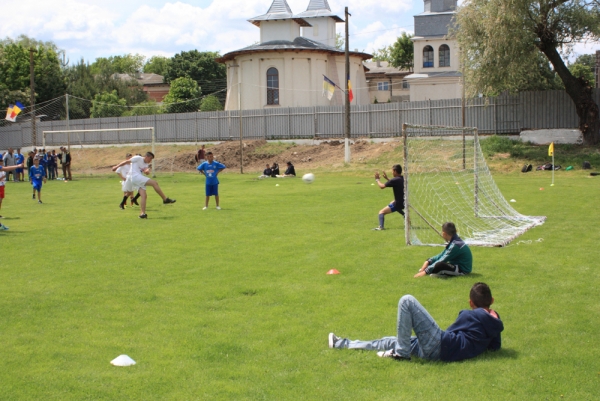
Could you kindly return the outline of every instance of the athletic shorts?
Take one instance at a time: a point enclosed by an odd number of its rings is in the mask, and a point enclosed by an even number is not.
[[[1,186],[0,187],[0,199],[4,199],[5,195],[5,186],[3,185]]]
[[[124,192],[132,192],[136,190],[141,189],[145,190],[146,188],[146,184],[150,179],[150,178],[138,175],[134,176],[128,176],[122,189],[123,189]]]
[[[23,173],[24,170],[21,168],[19,168],[14,171],[17,173]]]
[[[392,201],[388,206],[391,210],[393,212],[398,212],[403,215],[404,215],[403,209],[398,210],[396,207],[396,201]]]
[[[214,185],[206,185],[206,196],[218,196],[218,184]]]
[[[33,185],[33,189],[37,191],[41,191],[42,187],[42,182],[34,182],[32,183]]]

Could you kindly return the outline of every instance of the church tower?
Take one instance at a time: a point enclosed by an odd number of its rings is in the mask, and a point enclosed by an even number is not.
[[[302,36],[309,39],[322,43],[328,46],[335,47],[336,37],[336,23],[344,22],[343,19],[331,12],[331,10],[327,0],[311,0],[306,11],[295,16],[295,17],[303,19],[310,23],[311,27],[302,27]]]
[[[286,0],[274,0],[266,14],[249,19],[248,21],[260,28],[260,43],[278,40],[293,41],[295,38],[300,36],[300,27],[310,27],[309,23],[300,17],[294,16]]]

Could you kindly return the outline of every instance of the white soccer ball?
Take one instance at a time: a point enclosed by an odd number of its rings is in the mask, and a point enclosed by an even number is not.
[[[310,173],[306,174],[302,177],[302,179],[303,181],[308,184],[312,183],[315,179],[315,178],[314,174]]]

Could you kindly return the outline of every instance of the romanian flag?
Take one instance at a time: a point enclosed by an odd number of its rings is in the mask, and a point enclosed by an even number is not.
[[[15,105],[9,105],[5,119],[12,122],[16,122],[16,118],[19,113],[26,107],[21,104],[21,103],[17,101]]]
[[[323,75],[324,79],[323,84],[323,89],[322,96],[327,96],[328,100],[331,100],[335,91],[335,83],[325,76]]]
[[[549,146],[548,152],[548,156],[553,156],[554,154],[554,143],[552,142]]]
[[[350,76],[348,76],[348,99],[350,103],[352,102],[354,97],[353,96],[352,87],[350,79]]]

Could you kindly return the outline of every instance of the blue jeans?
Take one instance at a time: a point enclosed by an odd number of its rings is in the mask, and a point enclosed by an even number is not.
[[[443,332],[431,316],[421,304],[412,295],[405,295],[400,300],[398,306],[397,331],[397,336],[368,341],[341,339],[334,344],[334,348],[342,348],[385,351],[390,349],[394,349],[396,353],[404,357],[416,356],[420,358],[432,360],[439,360],[441,351],[441,337]],[[416,336],[411,336],[413,328]]]

